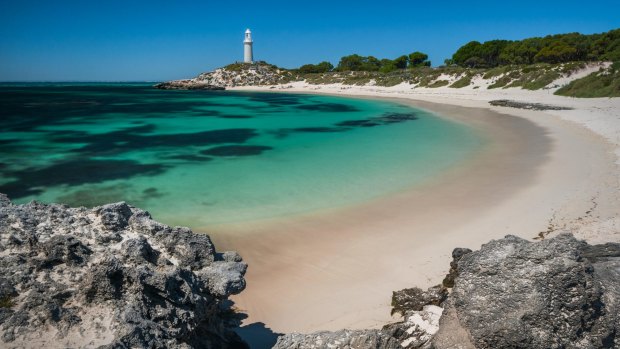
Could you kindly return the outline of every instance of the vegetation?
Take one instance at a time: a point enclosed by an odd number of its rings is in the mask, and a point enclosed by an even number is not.
[[[479,67],[488,68],[504,65],[526,65],[538,63],[561,63],[579,61],[615,61],[620,60],[620,28],[605,33],[588,35],[575,33],[552,35],[544,37],[535,37],[517,41],[493,40],[482,43],[476,41],[472,41],[459,48],[448,62],[461,66],[475,68]]]
[[[427,54],[418,51],[392,59],[354,54],[343,56],[335,67],[330,62],[324,61],[317,64],[307,64],[292,70],[287,70],[261,62],[254,64],[272,68],[280,83],[304,80],[311,84],[328,84],[393,86],[406,82],[413,87],[425,87],[432,88],[446,86],[453,88],[507,88],[518,87],[530,90],[560,87],[552,83],[559,78],[569,76],[575,72],[585,68],[587,61],[620,61],[620,28],[602,34],[584,35],[576,33],[553,35],[540,38],[530,38],[518,41],[493,40],[482,43],[475,41],[470,42],[458,49],[451,58],[445,60],[445,66],[432,68]],[[556,94],[580,97],[620,96],[620,62],[611,67],[575,81],[557,91]],[[230,71],[245,71],[252,66],[242,63],[235,63],[224,68]],[[486,80],[485,84],[471,87],[473,79]]]
[[[420,67],[425,66],[430,67],[431,63],[428,59],[428,55],[417,51],[412,53],[408,55],[409,63],[410,67]]]
[[[236,62],[223,67],[224,70],[231,71],[241,71],[245,70],[249,67],[255,66],[259,66],[263,68],[270,68],[276,70],[281,70],[283,69],[276,66],[277,65],[270,64],[264,61],[257,61],[253,63],[250,63]]]
[[[606,69],[602,69],[583,78],[575,80],[563,87],[557,90],[554,94],[565,96],[590,98],[595,97],[620,97],[620,61],[616,61],[613,65]]]
[[[320,63],[315,65],[314,64],[310,64],[302,65],[298,70],[299,73],[304,74],[321,73],[325,73],[331,71],[334,67],[330,62],[324,61]]]
[[[454,88],[462,88],[471,85],[472,81],[472,76],[468,74],[465,74],[464,76],[459,79],[449,86],[449,87]]]
[[[426,66],[430,66],[431,62],[428,59],[428,55],[420,52],[415,52],[408,55],[402,55],[392,60],[390,59],[379,59],[373,56],[361,56],[357,54],[348,55],[341,58],[335,70],[340,72],[353,71],[362,71],[371,72],[378,71],[382,73],[389,73],[398,70],[404,70],[408,68],[414,68]]]

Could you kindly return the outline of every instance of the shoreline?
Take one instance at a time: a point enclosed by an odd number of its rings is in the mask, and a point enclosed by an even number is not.
[[[310,90],[304,86],[278,91],[289,93],[319,93],[340,96],[389,100],[428,110],[479,129],[492,137],[492,145],[482,156],[422,187],[348,208],[290,218],[240,224],[208,229],[217,246],[238,251],[250,265],[247,276],[248,288],[234,299],[238,307],[249,314],[243,326],[258,323],[276,332],[310,332],[320,330],[375,328],[395,319],[389,316],[391,291],[414,286],[425,287],[439,283],[447,271],[452,249],[458,247],[479,248],[480,244],[511,234],[530,239],[551,228],[575,230],[577,237],[593,242],[620,241],[618,230],[618,168],[613,153],[617,148],[589,130],[547,112],[491,107],[484,101],[442,97],[438,105],[436,96],[426,97],[415,94],[382,93],[346,90],[339,92]],[[237,90],[278,92],[265,86]]]

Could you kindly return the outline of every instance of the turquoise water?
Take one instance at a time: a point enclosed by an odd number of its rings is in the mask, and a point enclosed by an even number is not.
[[[169,224],[198,227],[290,215],[351,205],[399,191],[420,183],[466,160],[484,145],[483,139],[467,127],[416,109],[389,102],[311,95],[215,91],[161,91],[142,85],[52,85],[30,86],[0,86],[0,192],[6,193],[16,202],[40,201],[89,206],[123,200],[150,211],[157,219]]]

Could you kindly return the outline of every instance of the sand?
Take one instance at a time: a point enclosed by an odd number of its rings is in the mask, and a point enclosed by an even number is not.
[[[392,291],[415,286],[426,287],[440,283],[448,270],[451,252],[454,247],[479,248],[482,243],[510,234],[533,240],[541,232],[550,230],[549,237],[567,230],[592,243],[620,240],[620,190],[618,160],[620,140],[620,99],[578,99],[553,96],[550,91],[451,89],[412,89],[404,84],[392,88],[366,87],[344,87],[340,85],[308,86],[302,82],[276,88],[289,92],[322,93],[370,98],[387,98],[432,111],[450,119],[466,123],[488,138],[489,146],[472,160],[418,187],[355,206],[300,216],[217,227],[209,230],[219,249],[236,249],[249,264],[246,290],[234,299],[237,307],[249,314],[243,325],[260,336],[271,332],[297,332],[378,327],[397,319],[390,317],[390,300]],[[487,101],[501,98],[574,107],[569,111],[535,111],[489,106]],[[268,88],[253,87],[245,89],[274,91]]]

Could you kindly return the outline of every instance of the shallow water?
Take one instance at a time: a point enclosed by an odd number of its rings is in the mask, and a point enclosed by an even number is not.
[[[159,220],[169,224],[199,227],[289,215],[351,205],[402,190],[420,183],[468,159],[484,145],[484,140],[468,127],[416,109],[389,102],[313,95],[218,91],[162,91],[143,85],[9,85],[0,87],[0,189],[18,203],[33,200],[90,206],[122,200],[148,210]]]

